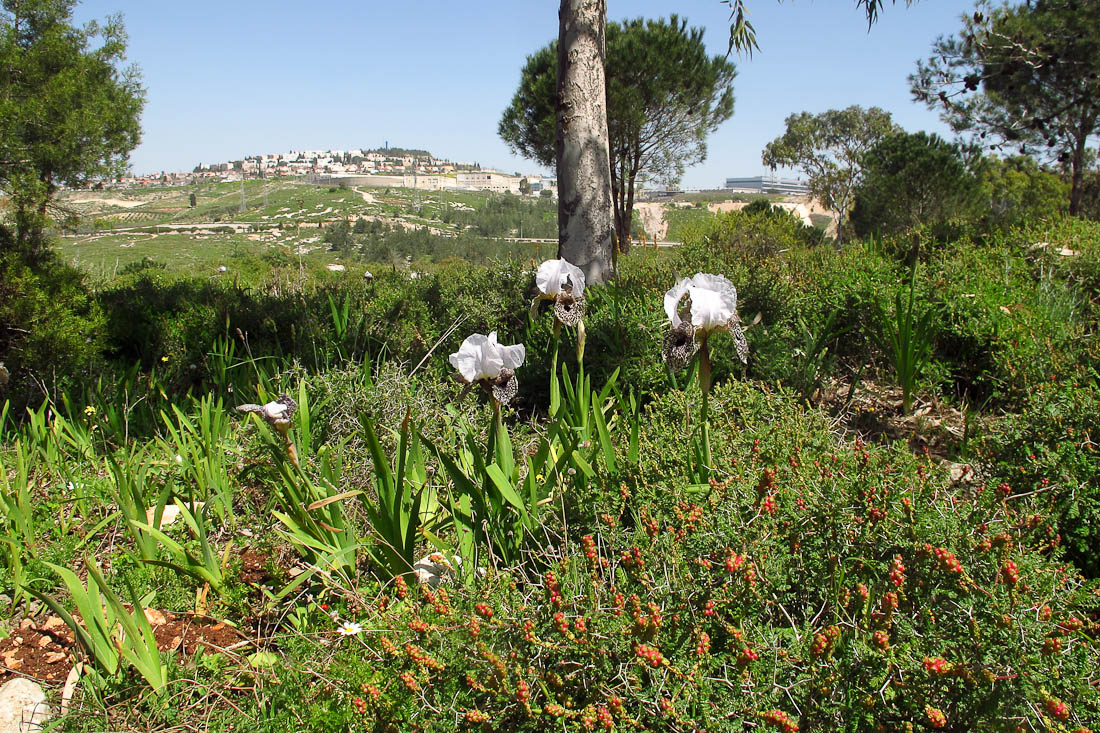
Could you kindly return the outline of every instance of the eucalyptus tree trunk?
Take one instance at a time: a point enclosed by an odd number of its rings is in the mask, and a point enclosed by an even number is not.
[[[559,15],[558,71],[559,105],[557,112],[556,156],[559,202],[558,208],[559,242],[558,256],[576,265],[584,272],[587,284],[605,283],[612,274],[612,211],[605,75],[606,0],[561,0]]]

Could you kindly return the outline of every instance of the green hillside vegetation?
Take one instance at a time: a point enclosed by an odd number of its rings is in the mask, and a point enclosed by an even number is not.
[[[481,721],[501,730],[584,729],[588,720],[610,719],[617,728],[691,730],[749,724],[815,730],[945,718],[962,730],[996,726],[1007,720],[1088,722],[1100,716],[1100,700],[1088,677],[1096,666],[1096,539],[1100,511],[1094,416],[1100,402],[1096,303],[1100,290],[1100,231],[1095,223],[1061,219],[946,242],[924,239],[914,270],[909,237],[856,242],[837,252],[785,215],[758,210],[697,220],[678,249],[635,250],[612,285],[588,290],[583,381],[570,326],[556,338],[548,312],[530,319],[533,253],[501,252],[479,265],[457,252],[421,271],[392,264],[365,280],[361,268],[382,256],[357,254],[345,272],[327,272],[326,228],[301,264],[287,245],[231,235],[162,234],[121,250],[122,233],[58,247],[95,273],[97,284],[84,321],[59,322],[13,360],[2,423],[5,580],[12,629],[47,595],[64,611],[90,582],[60,571],[94,557],[108,586],[124,592],[127,583],[177,623],[192,611],[232,624],[231,639],[144,657],[153,667],[76,648],[87,669],[63,727],[73,730],[201,725],[207,729],[464,729]],[[679,275],[720,272],[735,282],[750,355],[744,367],[724,334],[710,339],[713,386],[703,424],[699,378],[662,365],[663,296]],[[447,358],[470,333],[496,331],[502,343],[525,343],[518,393],[496,427],[490,403],[455,382]],[[299,405],[287,438],[232,408],[286,393]],[[417,588],[406,564],[435,552],[462,564],[456,578],[437,589]],[[196,500],[205,508],[158,534],[143,528],[145,508]],[[917,368],[906,372],[889,344],[909,313],[925,325],[911,333]],[[54,367],[49,401],[25,404],[35,357]],[[466,540],[460,502],[487,492],[486,526]],[[357,251],[393,234],[371,222],[354,234]],[[96,253],[133,257],[117,267],[89,266]],[[197,616],[189,633],[212,640],[220,632]],[[70,342],[83,356],[65,360],[68,328],[91,337]],[[412,528],[397,547],[393,520]],[[228,247],[229,273],[211,272]]]

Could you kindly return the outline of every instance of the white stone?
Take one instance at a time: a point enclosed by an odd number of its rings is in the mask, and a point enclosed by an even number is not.
[[[342,272],[346,269],[344,265],[340,264],[328,264],[326,267],[327,270],[334,272]]]
[[[36,682],[23,678],[17,678],[7,681],[0,689],[0,733],[34,733],[41,730],[43,725],[53,716],[53,709],[47,704],[44,691]]]
[[[441,553],[433,553],[415,562],[413,569],[414,575],[419,584],[428,585],[433,588],[438,587],[441,583],[452,579],[456,570]],[[461,568],[462,559],[456,556],[454,564]]]

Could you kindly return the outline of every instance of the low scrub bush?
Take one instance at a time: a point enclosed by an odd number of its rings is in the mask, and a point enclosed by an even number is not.
[[[751,386],[739,384],[718,389],[714,398],[733,428],[718,460],[725,477],[693,492],[669,465],[602,490],[596,522],[582,522],[549,569],[536,575],[491,570],[471,587],[409,588],[400,580],[352,617],[365,628],[334,657],[348,711],[375,729],[461,729],[486,725],[499,730],[698,729],[858,730],[879,727],[976,729],[1019,724],[1084,723],[1100,716],[1100,701],[1087,676],[1097,662],[1089,586],[1052,558],[1048,518],[1020,512],[993,486],[966,497],[928,464],[902,452],[835,443],[823,425],[801,413],[785,397],[765,397]],[[668,425],[659,417],[647,433],[664,455],[679,454]],[[682,415],[673,395],[655,414]]]
[[[1096,416],[1100,410],[1100,382],[1095,371],[1078,378],[1038,386],[1029,396],[1021,412],[996,419],[977,443],[976,453],[990,468],[992,481],[997,482],[1013,503],[1051,514],[1055,521],[1054,527],[1069,559],[1092,578],[1100,576],[1100,458],[1095,443]]]

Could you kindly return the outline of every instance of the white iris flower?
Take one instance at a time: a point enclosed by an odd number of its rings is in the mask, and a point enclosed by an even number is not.
[[[480,383],[500,403],[507,404],[514,396],[519,387],[513,371],[524,363],[525,349],[523,343],[507,346],[498,343],[495,330],[487,336],[482,334],[473,334],[465,339],[457,352],[450,355],[449,362],[459,373],[463,381],[469,384]]]
[[[675,369],[685,367],[695,352],[706,340],[710,334],[716,331],[726,331],[733,337],[739,358],[747,363],[747,344],[737,312],[737,292],[735,287],[725,276],[700,272],[691,278],[684,278],[666,293],[664,300],[664,308],[673,328],[665,339],[665,360]]]
[[[536,315],[539,303],[543,300],[553,301],[555,318],[564,325],[575,326],[581,324],[585,311],[585,302],[584,298],[585,280],[583,272],[576,266],[563,259],[543,261],[536,273],[536,282],[539,292],[532,303],[531,311],[532,319]]]

